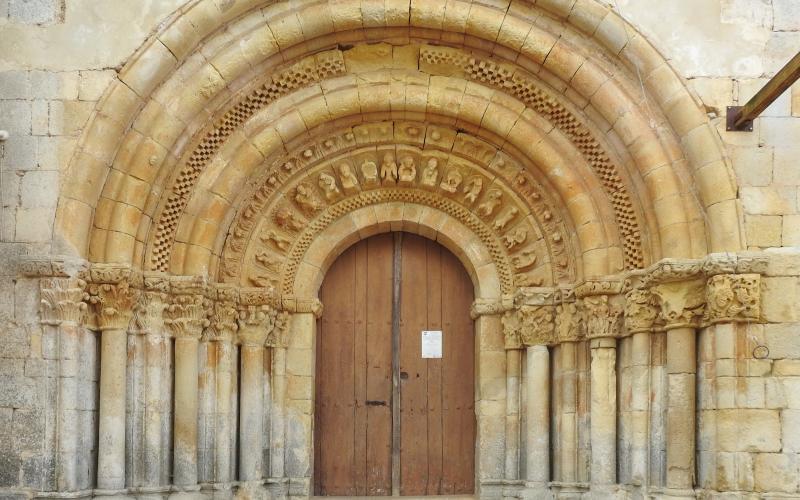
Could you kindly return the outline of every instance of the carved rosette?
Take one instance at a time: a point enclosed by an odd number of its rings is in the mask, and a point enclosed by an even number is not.
[[[51,325],[58,325],[63,323],[80,324],[87,309],[87,305],[84,301],[85,295],[86,282],[79,279],[51,278],[41,280],[40,285],[41,297],[40,308],[42,324]]]
[[[670,329],[686,327],[698,327],[703,316],[705,304],[705,280],[700,279],[689,281],[678,281],[659,284],[651,288],[653,295],[658,301],[660,318],[664,323],[666,329]]]
[[[99,331],[114,330],[127,330],[141,291],[134,286],[141,285],[139,276],[125,266],[107,265],[95,265],[89,270],[92,282],[88,289],[89,293],[88,300],[95,313]]]
[[[759,321],[761,314],[761,285],[760,274],[743,274],[739,275],[725,274],[712,276],[708,281],[706,287],[706,306],[704,318],[705,322],[713,324],[724,322],[750,322]]]
[[[200,278],[172,277],[170,281],[171,301],[165,312],[165,325],[172,336],[178,339],[182,338],[199,339],[204,328],[209,325],[204,297],[205,287],[205,280]]]
[[[625,312],[624,320],[626,330],[628,334],[633,334],[651,331],[659,314],[657,307],[657,301],[648,288],[635,288],[626,293]]]
[[[614,338],[620,336],[621,332],[621,319],[623,312],[622,308],[611,301],[609,295],[590,295],[582,299],[581,306],[581,311],[586,337],[590,339],[599,338]]]

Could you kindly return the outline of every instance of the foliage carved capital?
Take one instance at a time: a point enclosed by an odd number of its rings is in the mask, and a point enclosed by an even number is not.
[[[165,326],[174,338],[199,339],[204,328],[208,326],[205,297],[206,285],[205,279],[198,277],[171,277],[170,282],[170,302],[165,311]]]
[[[703,316],[705,304],[705,279],[696,279],[689,281],[676,281],[659,284],[651,288],[652,294],[656,299],[660,310],[659,312],[660,318],[664,323],[666,329],[671,329],[685,327],[697,327]]]
[[[87,305],[84,301],[86,294],[86,282],[80,279],[62,278],[46,278],[41,280],[40,285],[41,298],[40,307],[42,324],[53,325],[65,323],[80,324],[87,310]]]
[[[704,321],[711,324],[725,322],[752,322],[759,321],[761,314],[761,278],[759,274],[722,274],[709,277],[706,288],[706,305]]]

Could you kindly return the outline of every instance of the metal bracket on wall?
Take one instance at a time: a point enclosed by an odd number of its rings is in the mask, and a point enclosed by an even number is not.
[[[753,131],[753,121],[782,94],[794,83],[800,78],[800,52],[798,52],[764,87],[743,106],[727,106],[726,131],[742,131],[749,132]]]

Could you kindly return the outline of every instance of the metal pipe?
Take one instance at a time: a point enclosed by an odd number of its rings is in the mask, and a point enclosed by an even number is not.
[[[800,78],[800,51],[772,78],[768,81],[766,85],[743,106],[727,106],[727,131],[753,131],[753,121],[782,94]]]

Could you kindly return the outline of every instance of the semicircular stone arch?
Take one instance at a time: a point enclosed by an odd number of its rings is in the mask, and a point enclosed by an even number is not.
[[[497,32],[490,36],[470,24],[470,13],[463,32],[454,34],[443,23],[440,27],[439,43],[467,46],[471,52],[491,53],[507,60],[515,59],[541,81],[548,82],[574,105],[595,110],[588,128],[562,111],[551,109],[549,119],[555,121],[597,171],[598,176],[615,211],[614,217],[623,235],[625,267],[634,268],[659,257],[657,252],[649,259],[628,240],[637,230],[635,220],[656,213],[662,220],[639,221],[656,247],[675,249],[670,243],[679,238],[691,240],[690,248],[679,252],[688,255],[704,253],[706,236],[703,224],[703,211],[713,216],[713,209],[729,212],[727,198],[703,202],[705,208],[696,205],[697,201],[686,193],[692,190],[675,184],[680,176],[668,173],[686,163],[681,156],[678,139],[686,135],[686,148],[690,155],[690,168],[708,175],[699,178],[710,179],[726,165],[720,157],[716,160],[691,154],[696,144],[707,144],[707,127],[698,122],[696,111],[688,109],[677,82],[670,80],[670,97],[675,97],[674,108],[660,110],[664,113],[658,120],[676,122],[683,116],[683,123],[673,127],[675,140],[655,138],[633,102],[642,96],[635,94],[636,85],[624,83],[624,71],[610,72],[598,71],[597,62],[588,57],[581,37],[553,38],[553,32],[575,29],[567,23],[555,21],[541,22],[533,27],[521,28],[518,23],[541,15],[532,5],[498,18],[490,7],[474,8],[475,16],[486,16],[486,20],[497,20]],[[130,110],[141,109],[132,129],[133,137],[126,138],[111,170],[112,180],[129,182],[132,160],[145,160],[157,174],[138,175],[150,178],[150,185],[157,179],[179,178],[168,171],[197,169],[197,159],[224,141],[225,124],[217,128],[193,154],[196,159],[182,165],[175,153],[165,146],[182,137],[180,144],[192,143],[185,134],[203,130],[198,116],[214,117],[214,112],[191,112],[209,106],[223,108],[234,89],[253,74],[252,68],[262,69],[279,54],[282,61],[302,59],[303,54],[324,48],[332,37],[357,41],[366,36],[375,37],[365,23],[349,30],[330,25],[331,32],[319,28],[316,39],[301,33],[303,44],[293,46],[292,31],[277,21],[286,17],[268,7],[262,14],[270,24],[270,44],[264,39],[256,40],[252,23],[240,47],[241,57],[222,57],[233,55],[233,44],[218,43],[216,57],[206,54],[207,64],[189,55],[189,51],[174,51],[184,63],[174,74],[167,65],[149,74],[156,79],[150,82],[136,80],[143,77],[137,69],[156,46],[170,46],[173,42],[157,39],[123,71],[122,80],[109,93],[76,161],[86,161],[90,166],[85,186],[97,190],[99,186],[93,176],[99,174],[98,158],[114,158],[101,150],[107,144],[95,144],[94,132],[132,119],[124,116],[115,117],[108,106],[115,105],[123,115]],[[149,240],[164,240],[163,222],[182,216],[175,206],[166,206],[153,225],[149,222],[160,203],[146,199],[122,200],[114,188],[124,184],[107,182],[100,197],[81,197],[80,204],[89,199],[89,210],[93,211],[92,198],[98,199],[92,230],[85,233],[91,241],[90,250],[94,260],[112,260],[107,249],[116,249],[125,242],[140,249],[130,254],[130,261],[144,263],[144,246]],[[647,186],[650,191],[672,184],[671,199],[648,200],[638,214],[631,212],[630,194],[620,187],[620,177],[609,166],[621,155],[610,154],[588,132],[593,126],[621,135],[618,144],[628,157],[624,160],[654,158],[645,168],[648,176],[630,181],[631,186]],[[478,57],[464,57],[464,50],[428,47],[418,53],[417,65],[424,63],[434,66],[442,61],[468,76],[447,76],[465,81],[470,78],[503,88],[519,83],[521,73],[507,73],[507,67],[490,67]],[[663,72],[669,68],[657,62],[657,55],[637,35],[624,47],[611,58],[623,56],[619,68],[624,68],[634,50],[648,55],[647,62],[654,71]],[[79,207],[74,185],[67,188],[58,214],[86,214],[86,207]],[[544,115],[552,105],[547,96],[534,91],[517,89],[507,92],[538,105]],[[426,6],[423,12],[408,16],[406,24],[394,27],[408,35],[408,22],[436,31],[427,17],[437,6]],[[736,241],[735,229],[729,221],[720,226],[709,225],[712,233],[722,231],[727,234],[709,234],[713,249],[721,247],[712,240]],[[107,218],[138,219],[143,222],[122,228],[109,226]],[[274,92],[286,94],[295,83],[272,79]],[[171,190],[176,199],[185,199],[186,183],[177,182]],[[301,10],[287,15],[301,24],[307,20],[307,11]],[[155,117],[158,109],[181,111],[174,118]],[[169,119],[189,121],[178,134],[174,131],[179,127]],[[309,74],[303,75],[301,70],[297,78],[310,80],[326,78]],[[702,198],[711,181],[705,180],[698,185]],[[245,26],[246,15],[230,26]],[[549,47],[545,58],[536,54],[543,47]],[[650,95],[656,101],[666,101],[666,95]],[[394,31],[389,30],[385,38],[392,43]],[[605,10],[598,22],[614,14]],[[193,83],[192,87],[178,90],[189,81]],[[676,217],[674,207],[683,207],[678,212],[683,215]],[[231,33],[220,33],[217,37],[231,37]],[[172,84],[162,79],[172,74]],[[338,71],[334,63],[330,68],[331,73]],[[235,114],[248,106],[241,104]],[[603,47],[591,41],[590,47]],[[140,108],[135,102],[147,103]],[[363,11],[358,17],[365,20]],[[142,157],[149,151],[156,153]]]

